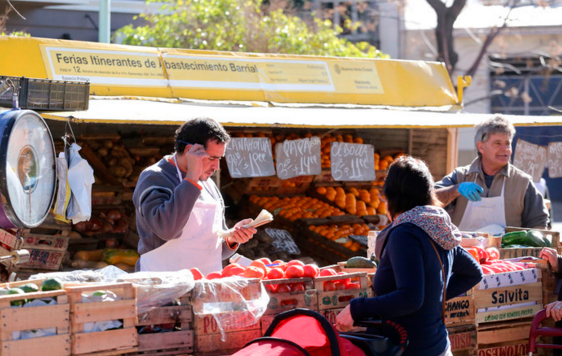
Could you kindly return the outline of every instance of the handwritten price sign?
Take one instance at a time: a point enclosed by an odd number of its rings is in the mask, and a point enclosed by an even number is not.
[[[277,176],[281,179],[288,179],[299,176],[308,175],[316,175],[321,173],[321,142],[319,137],[312,137],[310,138],[295,140],[288,140],[276,144]]]
[[[231,177],[236,178],[274,176],[275,172],[272,155],[271,142],[269,138],[265,137],[263,138],[232,138],[226,150],[226,160]]]
[[[547,162],[548,160],[549,176],[551,178],[555,178],[562,177],[562,142],[552,142],[548,144]]]
[[[334,180],[339,181],[370,181],[375,180],[374,155],[374,146],[366,144],[357,144],[338,142],[331,142],[331,173]]]
[[[514,161],[515,166],[533,177],[533,182],[539,182],[544,171],[547,158],[547,148],[539,145],[533,144],[518,138],[515,150]]]

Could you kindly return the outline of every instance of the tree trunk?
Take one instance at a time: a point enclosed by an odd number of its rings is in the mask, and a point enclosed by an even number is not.
[[[435,11],[437,16],[437,26],[435,30],[438,51],[437,60],[445,63],[449,73],[453,72],[458,61],[458,55],[454,49],[453,26],[455,21],[466,4],[466,0],[455,0],[449,8],[440,0],[427,0],[427,1]]]

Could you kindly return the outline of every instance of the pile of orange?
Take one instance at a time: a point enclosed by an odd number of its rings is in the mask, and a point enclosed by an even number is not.
[[[379,190],[375,188],[365,189],[350,188],[346,191],[341,187],[326,187],[320,186],[316,188],[317,193],[325,196],[330,201],[334,202],[336,206],[347,211],[348,213],[359,216],[382,214],[386,214],[387,209],[385,200],[381,196]]]
[[[331,150],[331,142],[337,142],[356,143],[361,144],[363,143],[363,139],[359,137],[355,137],[349,134],[341,135],[342,134],[333,135],[329,134],[321,138],[321,168],[331,168],[331,160],[330,156]]]
[[[366,236],[371,229],[365,224],[354,224],[352,225],[346,224],[341,226],[335,225],[316,225],[318,226],[310,225],[309,230],[319,234],[328,239],[334,241],[340,238],[344,238],[350,235],[361,235]],[[347,241],[340,243],[345,247],[355,251],[359,250],[362,246],[360,244],[350,239],[345,240]]]
[[[384,156],[381,160],[379,153],[374,153],[375,166],[375,170],[378,171],[379,170],[386,171],[390,164],[400,157],[405,155],[404,153],[400,152],[393,157],[389,155]]]
[[[274,196],[271,197],[252,195],[249,201],[273,213],[276,209],[280,209],[279,215],[289,220],[294,221],[303,218],[324,218],[331,216],[345,215],[345,213],[339,209],[314,198],[303,196],[286,197],[282,198]]]

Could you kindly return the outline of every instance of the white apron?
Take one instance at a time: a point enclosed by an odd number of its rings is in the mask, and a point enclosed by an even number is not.
[[[202,187],[201,196],[195,204],[190,217],[179,238],[168,241],[161,246],[141,256],[140,261],[140,271],[175,271],[197,267],[205,276],[212,271],[222,271],[222,239],[218,238],[217,231],[223,230],[222,217],[222,198],[216,194],[214,187],[209,182],[199,182]],[[176,158],[174,154],[174,160],[180,183],[182,182],[182,176],[177,164]]]
[[[480,201],[474,202],[469,200],[464,214],[458,227],[462,231],[477,231],[482,228],[491,225],[498,225],[505,229],[506,224],[504,194],[505,182],[506,178],[504,176],[504,179],[500,196],[494,197],[482,197]]]

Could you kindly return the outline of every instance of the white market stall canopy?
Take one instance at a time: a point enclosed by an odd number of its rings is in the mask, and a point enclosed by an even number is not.
[[[46,119],[87,123],[173,125],[178,125],[192,118],[201,117],[209,117],[215,119],[225,126],[234,127],[261,127],[312,128],[325,129],[336,128],[452,128],[471,127],[492,114],[479,114],[426,111],[359,106],[326,106],[288,105],[270,106],[266,103],[221,103],[205,101],[163,101],[158,99],[106,98],[93,97],[90,101],[88,111],[62,112],[42,112],[41,115]],[[519,116],[511,115],[507,117],[517,126],[562,125],[562,116]]]

